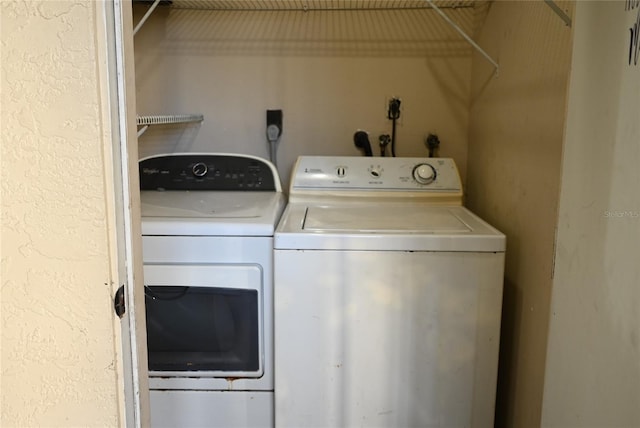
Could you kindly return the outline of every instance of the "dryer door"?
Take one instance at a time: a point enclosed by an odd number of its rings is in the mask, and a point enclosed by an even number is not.
[[[144,265],[148,358],[150,376],[246,377],[255,378],[263,375],[264,346],[263,333],[262,287],[261,270],[259,266],[236,265]]]

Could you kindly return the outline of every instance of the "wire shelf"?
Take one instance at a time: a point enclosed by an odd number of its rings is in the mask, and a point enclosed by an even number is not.
[[[153,125],[172,124],[183,123],[200,122],[204,120],[203,115],[199,114],[189,114],[185,115],[161,115],[139,116],[137,118],[137,125]]]
[[[138,130],[137,134],[139,138],[151,125],[155,125],[178,124],[200,122],[204,120],[203,115],[199,114],[186,114],[184,115],[159,115],[137,116],[137,125],[142,127]]]
[[[234,10],[239,11],[321,11],[344,10],[387,10],[410,9],[427,9],[432,7],[429,3],[423,0],[274,0],[270,1],[260,0],[173,0],[171,7],[178,9]],[[462,8],[473,7],[478,2],[474,0],[440,0],[435,3],[440,8]]]

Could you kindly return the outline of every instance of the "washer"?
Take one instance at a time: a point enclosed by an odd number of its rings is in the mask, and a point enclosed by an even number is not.
[[[266,160],[246,155],[199,153],[180,153],[143,158],[140,162],[141,201],[149,376],[152,425],[177,427],[196,426],[219,427],[274,427],[273,326],[273,233],[285,204],[278,174],[274,166]]]
[[[462,206],[462,184],[452,159],[430,158],[303,157],[299,158],[294,168],[288,203],[275,235],[275,291],[276,425],[280,427],[493,427],[504,267],[505,236]]]

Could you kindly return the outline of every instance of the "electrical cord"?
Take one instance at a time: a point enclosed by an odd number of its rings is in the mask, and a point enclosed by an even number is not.
[[[383,134],[379,136],[380,154],[381,158],[386,156],[386,146],[390,143],[391,139],[391,137],[387,134]]]
[[[425,143],[428,149],[429,157],[434,157],[435,153],[435,151],[439,148],[440,142],[439,137],[435,134],[429,134],[426,139]]]
[[[392,120],[391,148],[391,156],[396,157],[395,151],[396,133],[396,124],[397,120],[400,116],[400,108],[401,100],[397,98],[393,98],[389,101],[388,112],[388,119]]]
[[[281,134],[280,128],[275,124],[270,124],[267,128],[266,135],[267,133],[267,139],[270,146],[270,159],[273,164],[277,167],[277,144]]]

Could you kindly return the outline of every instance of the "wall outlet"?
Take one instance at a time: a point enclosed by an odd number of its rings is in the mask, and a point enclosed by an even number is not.
[[[277,138],[281,135],[283,131],[283,114],[282,110],[267,110],[266,119],[267,132],[269,134],[274,131],[269,131],[270,129],[273,130],[273,125],[278,128],[278,133]]]
[[[390,119],[399,119],[401,116],[401,99],[398,97],[393,97],[388,100],[387,109],[387,118]]]

